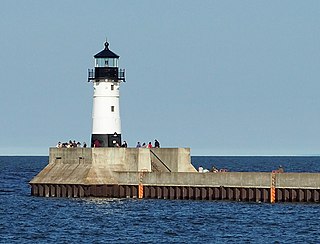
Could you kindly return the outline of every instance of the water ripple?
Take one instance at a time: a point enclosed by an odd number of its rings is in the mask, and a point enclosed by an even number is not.
[[[47,157],[0,157],[0,243],[146,243],[271,243],[320,243],[319,204],[276,204],[233,202],[207,201],[159,200],[119,199],[95,198],[76,199],[64,198],[43,198],[30,196],[30,189],[27,183],[34,175],[44,167]],[[233,166],[245,169],[258,165],[261,160],[257,159],[232,158]],[[312,158],[312,164],[320,165],[320,158]],[[289,167],[297,169],[307,167],[294,165]],[[210,162],[216,158],[203,158]],[[269,159],[262,158],[263,162],[268,162]],[[277,164],[277,158],[271,160]],[[293,162],[298,159],[291,159],[288,161]],[[248,166],[248,160],[253,163]],[[310,165],[310,160],[305,163]],[[284,158],[279,159],[282,163]]]

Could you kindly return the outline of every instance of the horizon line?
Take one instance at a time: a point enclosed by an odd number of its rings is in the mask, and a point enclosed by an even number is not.
[[[202,157],[200,156],[205,157],[305,157],[320,156],[320,154],[216,154],[210,155],[206,154],[204,155],[196,154],[192,154],[189,156]],[[49,157],[49,154],[0,154],[0,157],[13,157],[17,156],[26,157],[42,157],[46,156]]]

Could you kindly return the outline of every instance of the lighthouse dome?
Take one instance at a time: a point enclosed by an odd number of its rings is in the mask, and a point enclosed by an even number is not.
[[[95,55],[94,54],[94,58],[117,58],[118,60],[119,56],[110,50],[109,49],[109,43],[106,41],[104,45],[105,46],[104,50],[103,50]]]

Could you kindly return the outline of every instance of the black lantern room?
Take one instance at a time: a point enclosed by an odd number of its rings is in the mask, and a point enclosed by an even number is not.
[[[88,73],[88,81],[95,80],[104,80],[106,79],[111,80],[117,82],[121,81],[125,81],[125,71],[124,69],[120,69],[118,68],[118,64],[119,56],[113,52],[109,49],[109,43],[106,41],[104,45],[105,46],[104,50],[103,50],[95,55],[94,54],[95,62],[95,66],[94,70],[89,68]]]

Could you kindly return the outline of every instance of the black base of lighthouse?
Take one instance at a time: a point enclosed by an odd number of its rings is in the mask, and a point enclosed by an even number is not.
[[[115,134],[92,134],[91,139],[91,147],[117,147],[121,146],[121,134],[113,133]]]
[[[92,134],[91,137],[91,147],[117,147],[121,146],[121,134],[113,133],[115,134]]]

